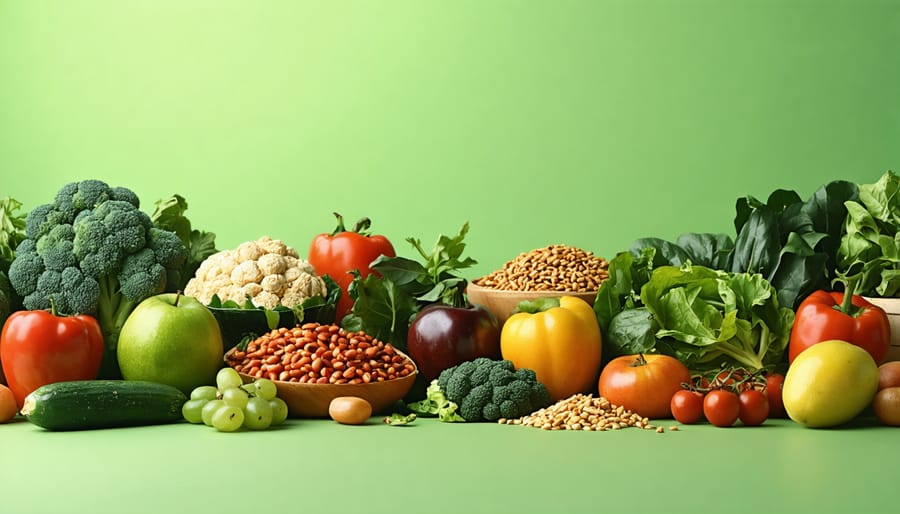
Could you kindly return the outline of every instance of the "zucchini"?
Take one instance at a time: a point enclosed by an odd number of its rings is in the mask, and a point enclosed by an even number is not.
[[[79,380],[53,383],[41,386],[26,397],[21,412],[31,423],[49,430],[77,430],[158,424],[172,422],[182,419],[182,406],[188,400],[183,392],[170,385],[146,381],[110,380]]]

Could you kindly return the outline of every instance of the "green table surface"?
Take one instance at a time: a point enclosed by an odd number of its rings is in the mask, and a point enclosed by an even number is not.
[[[424,418],[407,427],[390,427],[374,417],[364,426],[344,426],[328,420],[290,420],[280,427],[260,432],[219,433],[208,427],[183,424],[73,432],[46,432],[21,419],[0,427],[0,486],[4,492],[0,510],[4,514],[67,512],[90,513],[175,512],[441,513],[698,512],[830,512],[853,513],[897,512],[900,496],[897,489],[900,431],[864,417],[840,429],[806,429],[786,419],[769,420],[761,427],[718,428],[705,424],[685,426],[671,432],[672,420],[658,420],[665,433],[632,428],[603,432],[544,431],[536,428],[485,423],[450,424]]]

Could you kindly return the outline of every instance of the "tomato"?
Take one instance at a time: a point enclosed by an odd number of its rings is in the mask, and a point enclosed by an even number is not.
[[[879,390],[891,387],[900,387],[900,361],[889,361],[879,366],[878,370],[879,378]]]
[[[692,424],[698,422],[702,416],[703,412],[703,395],[698,392],[685,389],[681,389],[673,394],[670,404],[670,409],[673,416],[678,422],[685,424]]]
[[[766,375],[766,392],[769,408],[768,418],[783,418],[787,417],[782,398],[782,392],[784,381],[784,375],[777,373],[771,373]]]
[[[13,394],[5,385],[0,384],[0,423],[5,423],[14,418],[18,411],[17,403]]]
[[[599,394],[611,402],[648,418],[671,418],[670,404],[673,395],[682,388],[682,383],[689,383],[691,379],[690,370],[682,363],[673,357],[658,354],[616,356],[602,370],[599,378],[598,389]]]
[[[719,389],[708,392],[704,398],[703,407],[703,411],[704,415],[709,422],[718,427],[729,427],[733,425],[739,417],[740,411],[740,401],[737,394],[723,389]]]
[[[381,255],[395,257],[395,251],[390,241],[383,235],[371,235],[366,232],[372,222],[367,218],[360,219],[352,230],[347,230],[344,225],[342,216],[334,212],[339,224],[333,233],[318,234],[311,243],[307,259],[319,275],[329,275],[341,288],[341,294],[336,307],[336,319],[338,324],[345,314],[350,312],[354,303],[348,293],[348,288],[354,277],[351,272],[358,271],[362,279],[373,272],[369,265]]]
[[[21,409],[26,396],[42,385],[69,380],[87,380],[97,378],[105,348],[102,332],[96,319],[88,315],[58,316],[52,308],[51,311],[37,310],[21,310],[13,313],[6,321],[0,333],[0,360],[8,385]]]
[[[753,389],[748,389],[740,393],[738,397],[740,405],[739,414],[739,418],[744,425],[751,426],[757,426],[761,424],[768,418],[769,410],[769,404],[766,393]]]

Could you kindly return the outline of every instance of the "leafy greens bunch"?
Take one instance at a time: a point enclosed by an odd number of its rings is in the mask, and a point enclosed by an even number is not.
[[[609,279],[601,285],[594,306],[609,356],[655,349],[685,359],[686,363],[703,366],[720,358],[750,368],[769,366],[781,358],[784,348],[777,339],[764,343],[763,339],[742,337],[740,341],[756,341],[754,357],[746,343],[737,354],[731,347],[720,345],[732,331],[729,321],[722,326],[717,316],[698,314],[690,318],[695,324],[693,331],[666,325],[674,323],[674,317],[660,318],[667,311],[650,292],[659,293],[657,270],[661,268],[695,270],[684,273],[702,275],[712,272],[727,274],[716,278],[727,289],[730,283],[752,283],[760,295],[758,299],[777,312],[794,309],[810,292],[828,287],[838,274],[838,254],[849,205],[860,198],[859,186],[850,182],[838,180],[823,185],[804,201],[795,191],[777,189],[763,202],[751,196],[738,198],[734,222],[736,237],[727,234],[685,233],[673,242],[653,237],[635,239],[628,251],[617,254],[609,263]],[[721,308],[721,315],[725,315],[726,298],[710,299],[708,286],[700,296],[685,296],[684,301],[669,300],[670,304],[697,306],[698,299]],[[784,333],[784,317],[770,314],[752,325],[760,329],[764,325],[770,335]],[[746,311],[735,310],[736,319],[749,319]],[[655,285],[644,291],[653,279]],[[704,332],[699,322],[707,323]]]
[[[810,292],[827,287],[836,276],[837,251],[840,244],[847,212],[845,202],[854,202],[859,198],[857,185],[847,181],[832,181],[816,190],[810,197],[804,200],[794,191],[779,189],[770,194],[765,203],[749,195],[737,200],[734,224],[736,232],[735,238],[725,234],[688,233],[679,236],[674,243],[657,238],[641,238],[633,242],[629,250],[636,257],[641,255],[643,249],[650,247],[656,250],[651,256],[653,268],[664,265],[679,266],[686,262],[715,269],[739,273],[759,273],[775,287],[781,305],[795,309]]]
[[[900,296],[900,176],[888,170],[876,183],[859,185],[859,201],[845,201],[848,214],[845,223],[845,230],[837,253],[839,278],[846,283],[847,289],[861,295],[891,298]]]
[[[23,205],[12,197],[5,197],[0,200],[0,327],[4,323],[8,316],[15,310],[19,308],[20,299],[16,296],[10,283],[7,274],[10,265],[15,256],[15,249],[25,238],[25,214],[18,212]],[[0,378],[2,378],[2,372],[0,372]]]
[[[456,236],[452,237],[441,235],[430,251],[426,251],[420,240],[411,237],[406,239],[422,258],[422,262],[400,256],[390,257],[383,255],[374,260],[370,266],[375,272],[362,279],[357,272],[347,291],[355,303],[351,312],[341,320],[342,327],[351,331],[361,330],[378,339],[389,342],[401,351],[405,351],[409,327],[414,316],[425,306],[435,303],[441,303],[461,308],[467,304],[465,293],[467,280],[459,275],[459,271],[477,264],[474,259],[462,257],[465,246],[464,239],[470,226],[465,222]]]
[[[742,367],[753,371],[773,368],[781,362],[788,343],[794,316],[793,310],[781,306],[774,288],[761,274],[733,273],[685,263],[681,266],[662,266],[653,270],[641,289],[640,300],[642,306],[624,311],[610,322],[607,333],[606,345],[614,355],[643,353],[654,351],[675,357],[693,370],[719,368],[723,363]]]

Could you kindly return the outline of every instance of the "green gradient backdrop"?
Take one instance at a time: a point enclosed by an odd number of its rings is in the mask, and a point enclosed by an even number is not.
[[[266,234],[283,239],[304,253],[314,234],[332,229],[334,209],[353,219],[366,215],[409,256],[408,235],[429,243],[471,221],[469,255],[481,261],[468,278],[488,272],[520,252],[553,243],[569,243],[609,257],[640,236],[674,237],[686,231],[731,232],[735,198],[749,194],[763,198],[776,187],[794,189],[805,196],[829,180],[875,181],[886,169],[900,170],[900,3],[869,1],[426,1],[0,0],[0,196],[13,195],[33,209],[69,180],[95,177],[136,190],[148,211],[156,199],[177,192],[187,197],[195,225],[218,233],[220,249]],[[759,429],[686,427],[679,433],[550,433],[484,424],[451,427],[428,419],[408,429],[345,427],[326,421],[291,420],[283,430],[225,435],[184,424],[50,435],[21,420],[0,430],[0,480],[9,512],[290,512],[594,512],[894,512],[896,478],[882,464],[898,460],[895,432],[888,427],[815,431],[778,419]]]
[[[469,278],[496,268],[520,252],[559,241],[609,257],[642,236],[674,237],[686,231],[731,231],[735,198],[748,194],[764,197],[776,187],[795,189],[804,197],[829,179],[873,181],[887,169],[899,169],[900,99],[900,13],[897,2],[633,1],[414,1],[254,2],[195,0],[2,1],[0,5],[0,194],[20,198],[28,209],[44,202],[67,180],[94,177],[135,189],[149,211],[155,199],[177,192],[187,197],[195,225],[218,233],[220,249],[267,233],[297,247],[303,255],[314,234],[332,229],[334,209],[354,220],[365,215],[407,255],[413,250],[403,239],[414,235],[428,244],[470,220],[469,255],[481,261]]]

